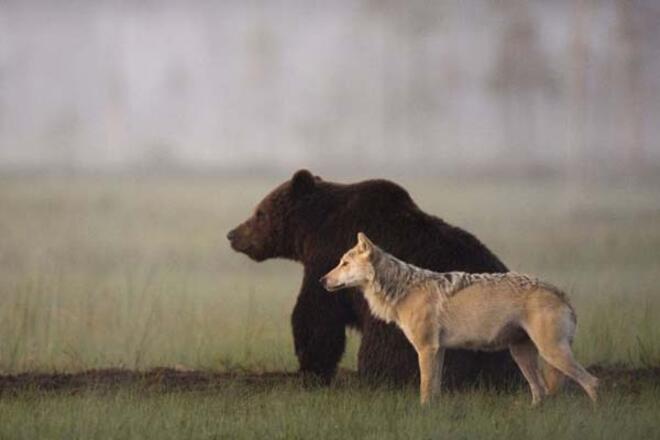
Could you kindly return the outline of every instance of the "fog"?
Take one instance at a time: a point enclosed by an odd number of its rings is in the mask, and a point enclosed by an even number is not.
[[[447,173],[470,169],[505,172],[639,175],[657,168],[660,156],[660,5],[653,0],[497,1],[400,2],[371,0],[322,2],[286,1],[61,1],[0,1],[0,170],[114,171],[118,170],[209,171],[287,170],[303,166],[327,170],[347,168],[383,171]]]

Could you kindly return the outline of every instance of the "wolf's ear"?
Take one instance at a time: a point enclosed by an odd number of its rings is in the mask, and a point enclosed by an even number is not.
[[[314,189],[316,184],[316,180],[310,171],[305,169],[301,169],[294,174],[291,180],[291,186],[293,193],[297,195],[301,195],[309,192]]]
[[[357,239],[358,237],[358,249],[362,252],[367,252],[372,250],[373,248],[373,244],[365,234],[361,232],[358,232]]]

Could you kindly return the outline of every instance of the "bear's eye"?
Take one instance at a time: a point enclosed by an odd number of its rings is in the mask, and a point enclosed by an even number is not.
[[[343,262],[342,260],[341,267],[344,267],[348,265],[348,261],[344,260]]]
[[[265,219],[266,215],[262,210],[258,210],[256,213],[256,218],[259,220]]]

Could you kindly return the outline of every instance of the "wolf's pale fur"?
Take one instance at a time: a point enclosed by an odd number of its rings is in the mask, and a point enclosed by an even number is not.
[[[565,295],[556,287],[529,276],[515,273],[473,274],[458,272],[439,273],[425,270],[399,260],[374,245],[364,234],[359,233],[357,245],[343,256],[338,266],[321,279],[326,289],[332,291],[348,287],[359,287],[367,300],[373,315],[387,322],[396,322],[418,353],[421,380],[420,385],[421,403],[426,404],[439,390],[445,348],[464,348],[480,350],[499,350],[508,348],[530,386],[533,405],[538,404],[550,391],[540,367],[539,356],[547,363],[548,381],[554,383],[562,373],[578,382],[595,403],[598,380],[575,361],[571,348],[576,326],[576,316]]]

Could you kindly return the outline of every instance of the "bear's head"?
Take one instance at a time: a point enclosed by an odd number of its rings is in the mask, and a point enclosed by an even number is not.
[[[301,217],[301,210],[309,195],[315,192],[320,178],[314,176],[307,170],[298,170],[292,178],[276,188],[257,205],[252,216],[230,231],[227,236],[232,248],[236,251],[245,254],[255,261],[261,261],[271,258],[285,258],[296,259],[296,241],[300,238],[296,220]]]

